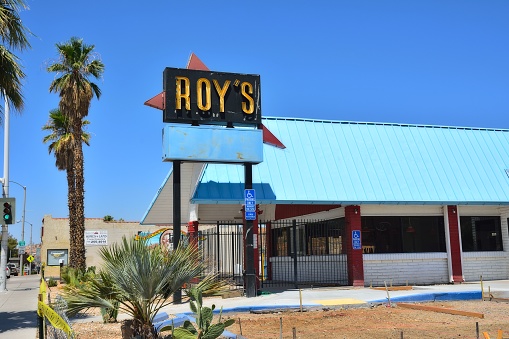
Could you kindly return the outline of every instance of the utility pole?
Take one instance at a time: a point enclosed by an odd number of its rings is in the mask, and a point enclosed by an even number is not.
[[[27,187],[15,181],[11,181],[9,182],[14,183],[22,187],[24,191],[23,209],[22,220],[22,224],[21,241],[24,245],[24,230],[25,222],[26,202],[26,189]],[[23,262],[24,264],[23,258],[23,254],[19,253],[18,251],[19,261],[19,266],[21,271],[23,272]]]
[[[9,108],[7,95],[4,90],[3,95],[5,100],[4,109],[4,176],[2,179],[3,192],[2,193],[3,197],[9,197]],[[4,292],[7,291],[6,281],[7,279],[6,274],[7,260],[8,238],[8,227],[5,220],[2,220],[2,228],[1,249],[0,256],[1,254],[0,265],[0,292]]]

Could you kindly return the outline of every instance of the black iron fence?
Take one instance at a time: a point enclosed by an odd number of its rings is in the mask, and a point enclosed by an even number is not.
[[[261,288],[276,286],[287,286],[294,287],[315,285],[348,285],[346,247],[344,233],[344,218],[329,220],[289,220],[266,222],[261,223],[258,240],[260,251],[261,267],[260,274]]]
[[[214,226],[205,226],[198,232],[198,243],[203,255],[204,260],[208,263],[208,272],[217,272],[221,278],[230,280],[236,284],[243,285],[243,227],[242,223],[225,221],[219,222]]]
[[[348,285],[346,246],[345,241],[344,218],[329,220],[295,220],[273,221],[260,221],[255,245],[258,255],[257,271],[260,289],[276,287],[296,288],[300,286]],[[244,257],[243,224],[236,222],[217,222],[216,226],[203,226],[199,233],[198,242],[210,271],[218,272],[222,278],[230,279],[240,286],[243,285]]]

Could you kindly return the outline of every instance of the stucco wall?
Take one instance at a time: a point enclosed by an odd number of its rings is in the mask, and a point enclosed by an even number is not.
[[[99,250],[104,247],[120,241],[123,236],[130,237],[137,235],[139,231],[152,233],[162,227],[141,225],[137,222],[104,222],[102,218],[85,218],[85,231],[107,231],[107,245],[99,245],[85,246],[87,267],[94,266],[98,269],[101,267],[101,260],[99,256]],[[69,251],[69,218],[54,218],[50,215],[45,215],[43,222],[43,230],[41,252],[41,262],[46,263],[45,274],[46,277],[58,277],[60,272],[59,265],[52,266],[48,265],[48,250],[65,250]],[[57,261],[54,257],[51,261]]]

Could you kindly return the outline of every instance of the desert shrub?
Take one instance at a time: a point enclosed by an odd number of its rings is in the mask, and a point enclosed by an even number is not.
[[[53,277],[50,277],[47,283],[48,285],[48,287],[53,287],[57,286],[58,283],[57,282]]]

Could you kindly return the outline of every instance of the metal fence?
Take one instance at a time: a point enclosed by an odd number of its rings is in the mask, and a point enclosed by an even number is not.
[[[259,223],[256,245],[258,250],[258,264],[257,271],[260,289],[275,287],[292,288],[302,286],[348,285],[346,246],[344,232],[344,218],[329,220],[301,220],[263,221]],[[204,260],[208,262],[209,271],[218,272],[221,278],[229,279],[239,286],[243,286],[244,255],[243,223],[222,221],[213,226],[206,226],[199,232],[198,243],[202,251]]]
[[[328,285],[335,286],[348,284],[346,247],[344,233],[344,218],[329,220],[289,220],[266,222],[260,223],[258,241],[260,256],[260,274],[261,288],[281,286],[293,287],[317,285],[323,286]]]
[[[208,262],[208,272],[217,272],[222,279],[228,279],[238,285],[243,285],[243,227],[242,223],[225,221],[217,222],[216,226],[211,226],[207,228],[200,230],[198,234],[198,243],[203,255],[204,260]]]

